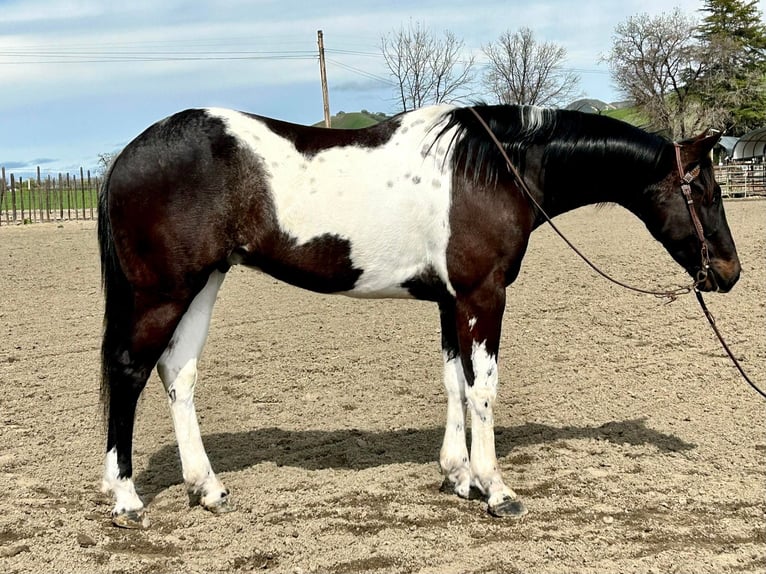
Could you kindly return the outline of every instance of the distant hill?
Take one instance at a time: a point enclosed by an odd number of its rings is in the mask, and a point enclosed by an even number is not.
[[[331,117],[331,128],[351,129],[364,128],[381,122],[388,118],[384,113],[372,113],[365,110],[359,112],[351,112],[347,113],[342,111]],[[324,127],[324,120],[313,125],[319,127]]]
[[[580,99],[568,105],[566,109],[605,115],[640,127],[646,128],[650,123],[649,119],[638,111],[636,107],[629,102],[620,102],[608,103],[595,99]]]
[[[641,113],[635,106],[631,106],[618,109],[608,110],[602,113],[603,114],[623,121],[630,124],[647,129],[651,127],[651,122],[649,118]]]
[[[568,105],[565,109],[598,114],[607,111],[611,111],[616,109],[616,107],[612,105],[597,99],[586,99],[577,100]]]

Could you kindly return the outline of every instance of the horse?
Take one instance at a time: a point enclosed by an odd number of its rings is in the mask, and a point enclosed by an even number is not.
[[[493,422],[498,383],[498,351],[507,287],[516,279],[532,232],[550,217],[590,204],[618,204],[641,219],[650,233],[695,280],[697,290],[728,292],[739,279],[740,266],[709,155],[719,135],[704,135],[677,142],[604,116],[526,106],[476,104],[463,107],[438,105],[400,114],[372,127],[355,130],[308,127],[228,109],[188,109],[157,122],[134,139],[115,157],[98,198],[98,233],[105,303],[101,363],[101,395],[106,418],[106,450],[102,490],[113,498],[112,520],[118,527],[147,528],[147,513],[132,480],[132,435],[137,401],[154,366],[166,391],[180,453],[183,478],[191,499],[214,514],[233,510],[230,493],[211,468],[201,437],[194,405],[197,364],[205,342],[217,293],[230,266],[240,264],[258,269],[286,283],[317,292],[364,298],[409,298],[434,302],[439,308],[447,410],[444,437],[438,458],[444,482],[458,497],[482,496],[492,516],[517,518],[527,513],[525,504],[504,481],[496,455]],[[506,153],[524,184],[513,176],[502,155]],[[470,453],[466,440],[467,411],[471,427]],[[482,121],[502,144],[496,147]],[[695,232],[695,218],[703,231]]]

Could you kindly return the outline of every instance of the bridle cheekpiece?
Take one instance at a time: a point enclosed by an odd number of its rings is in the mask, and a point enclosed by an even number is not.
[[[701,257],[701,267],[695,278],[695,288],[705,282],[709,272],[710,262],[707,244],[704,235],[704,230],[694,205],[694,203],[691,193],[691,183],[700,175],[700,166],[698,165],[688,172],[684,172],[681,157],[681,147],[678,143],[674,144],[678,174],[681,180],[681,190],[685,198],[695,231],[700,243]]]

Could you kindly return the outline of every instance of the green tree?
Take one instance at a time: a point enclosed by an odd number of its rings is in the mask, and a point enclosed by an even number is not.
[[[701,12],[705,15],[696,30],[696,37],[700,44],[700,60],[702,64],[702,72],[696,80],[690,79],[689,89],[698,96],[703,106],[725,110],[721,123],[732,135],[741,135],[766,123],[766,27],[757,6],[757,0],[705,0]]]
[[[653,16],[645,13],[630,17],[616,27],[613,37],[612,50],[603,58],[609,65],[614,82],[624,97],[632,101],[649,120],[651,128],[661,131],[673,138],[680,139],[694,135],[703,129],[718,123],[689,91],[688,85],[696,80],[701,70],[697,49],[698,43],[692,36],[695,25],[694,19],[676,8],[671,12]]]

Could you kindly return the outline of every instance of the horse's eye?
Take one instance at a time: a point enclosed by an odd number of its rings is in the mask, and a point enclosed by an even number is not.
[[[716,183],[714,189],[711,199],[710,203],[711,205],[715,205],[719,203],[721,201],[722,193],[721,189],[719,184]]]

